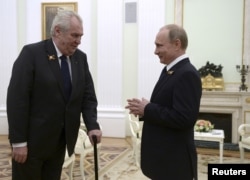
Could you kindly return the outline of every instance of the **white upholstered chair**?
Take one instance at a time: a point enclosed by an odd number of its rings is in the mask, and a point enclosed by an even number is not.
[[[75,154],[72,154],[69,158],[68,153],[66,149],[65,159],[64,160],[63,168],[68,168],[69,176],[69,180],[73,180],[73,170],[75,159]]]
[[[84,130],[80,129],[79,128],[79,132],[77,140],[75,147],[75,154],[81,155],[80,156],[80,173],[82,177],[83,180],[85,180],[84,167],[84,156],[85,158],[87,151],[86,153],[85,145],[86,141],[90,140],[89,139],[87,134]]]
[[[84,144],[88,138],[88,137],[85,131],[81,129],[79,129],[78,137],[77,140],[75,148],[75,151],[69,158],[68,153],[66,149],[65,160],[63,166],[63,168],[68,168],[69,170],[69,179],[72,180],[73,180],[73,170],[75,159],[75,154],[79,154],[80,156],[80,172],[83,180],[85,179],[84,170],[84,158],[86,154],[84,147]]]
[[[133,155],[135,162],[135,163],[139,168],[140,164],[140,155],[141,139],[141,125],[137,118],[133,117],[129,113],[128,117],[129,121],[129,125],[131,134],[132,145],[133,149]]]
[[[79,130],[79,133],[77,141],[75,147],[75,154],[80,155],[80,172],[83,180],[85,180],[84,167],[84,158],[85,158],[87,154],[91,153],[95,150],[94,149],[91,143],[87,134],[83,129],[85,129],[84,127],[82,130],[82,126],[84,126],[84,124],[81,124],[81,127]],[[99,153],[101,145],[101,143],[100,142],[97,146],[98,154],[98,159],[99,157]]]
[[[90,138],[86,138],[86,140],[84,142],[84,158],[88,153],[92,153],[94,152],[94,148],[89,139]],[[99,154],[101,146],[101,143],[98,143],[97,146],[97,151],[98,159],[100,157]],[[84,123],[82,121],[80,128],[81,129],[86,129],[86,127]],[[102,126],[99,124],[100,125],[100,129],[102,130]],[[100,162],[99,159],[98,160],[98,162]]]
[[[73,176],[73,170],[75,159],[75,155],[79,155],[80,157],[80,173],[82,177],[83,180],[85,180],[84,167],[84,159],[87,154],[93,152],[94,150],[94,149],[92,145],[86,132],[86,128],[84,123],[82,121],[79,131],[78,136],[73,155],[69,157],[67,152],[66,150],[64,165],[63,163],[63,168],[69,168],[69,179],[72,180]],[[99,153],[101,145],[101,143],[100,142],[97,146],[98,157],[99,159]],[[100,127],[101,129],[101,126]]]
[[[241,124],[238,129],[238,132],[240,136],[239,147],[240,153],[240,157],[242,163],[244,160],[244,149],[246,149],[250,150],[250,124]]]

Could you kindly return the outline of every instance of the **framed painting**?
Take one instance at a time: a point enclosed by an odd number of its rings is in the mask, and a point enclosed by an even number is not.
[[[77,2],[65,2],[61,3],[42,3],[41,10],[42,8],[42,40],[47,39],[51,37],[50,34],[51,25],[54,18],[58,11],[63,10],[72,10],[76,12],[78,11]]]

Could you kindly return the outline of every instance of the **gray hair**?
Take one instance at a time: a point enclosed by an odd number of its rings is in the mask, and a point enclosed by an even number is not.
[[[169,30],[169,34],[168,34],[169,36],[168,37],[171,42],[172,42],[177,39],[179,39],[180,40],[182,49],[186,49],[188,45],[188,39],[186,31],[180,26],[179,26],[175,24],[169,24],[165,26],[160,29],[165,29]]]
[[[71,18],[73,17],[77,18],[80,23],[82,24],[82,20],[81,18],[76,12],[68,10],[60,10],[59,8],[58,12],[53,20],[51,27],[50,33],[52,37],[53,36],[55,35],[55,26],[59,26],[60,27],[62,31],[66,31],[70,28]]]

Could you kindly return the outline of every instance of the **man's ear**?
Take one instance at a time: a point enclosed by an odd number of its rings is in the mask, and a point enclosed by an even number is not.
[[[176,39],[174,42],[174,44],[176,48],[176,49],[180,49],[181,47],[181,43],[180,39]]]
[[[59,26],[55,26],[54,30],[55,34],[55,36],[58,36],[61,32],[61,30]]]

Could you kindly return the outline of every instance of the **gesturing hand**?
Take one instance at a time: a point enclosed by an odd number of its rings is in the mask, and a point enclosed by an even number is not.
[[[129,113],[132,114],[136,115],[134,116],[140,116],[141,118],[144,114],[144,112],[145,106],[150,102],[144,98],[142,98],[142,100],[135,98],[131,99],[129,99],[127,100],[128,104],[128,105],[124,108],[129,109]]]

